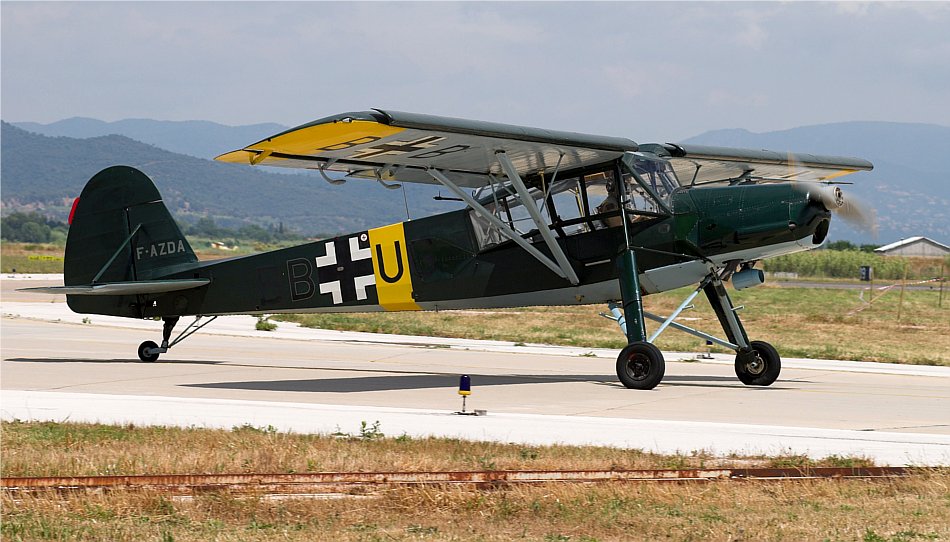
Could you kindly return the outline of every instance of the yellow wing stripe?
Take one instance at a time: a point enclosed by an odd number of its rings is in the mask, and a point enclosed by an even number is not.
[[[857,172],[859,170],[849,169],[838,171],[822,177],[822,180],[828,180],[837,178]]]
[[[219,161],[234,163],[250,163],[254,165],[275,160],[270,154],[275,153],[316,157],[328,153],[375,142],[379,140],[403,132],[404,128],[393,127],[370,121],[354,120],[349,122],[335,122],[311,126],[292,131],[254,144],[243,149],[223,154],[215,159]]]
[[[369,239],[372,252],[378,299],[381,306],[388,311],[422,310],[413,300],[413,290],[403,223],[398,223],[388,226],[369,230]]]

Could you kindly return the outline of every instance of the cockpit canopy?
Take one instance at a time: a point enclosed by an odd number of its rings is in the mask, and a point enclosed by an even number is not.
[[[650,153],[626,152],[620,160],[578,172],[568,172],[551,178],[541,174],[528,179],[529,193],[544,219],[560,237],[622,225],[619,202],[622,198],[621,187],[617,182],[618,177],[623,181],[622,192],[627,194],[627,213],[635,220],[670,215],[670,196],[680,184],[669,162]],[[522,236],[531,236],[537,228],[516,191],[508,181],[500,181],[475,190],[474,198],[495,216]],[[471,216],[481,249],[506,241],[506,237],[486,218],[472,211]]]

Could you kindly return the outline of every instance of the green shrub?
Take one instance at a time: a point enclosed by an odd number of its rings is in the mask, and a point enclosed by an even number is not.
[[[785,272],[796,273],[801,276],[836,278],[858,278],[860,266],[872,266],[874,279],[898,280],[902,278],[906,268],[908,272],[908,278],[914,278],[906,258],[898,257],[886,257],[878,254],[854,250],[816,250],[781,256],[763,261],[764,270],[771,272]]]

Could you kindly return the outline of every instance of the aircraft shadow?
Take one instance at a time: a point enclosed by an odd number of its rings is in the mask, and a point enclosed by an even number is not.
[[[200,388],[295,392],[348,393],[445,388],[455,388],[458,384],[458,375],[417,374],[417,375],[374,376],[343,378],[223,382],[187,384],[181,386]],[[595,375],[472,375],[472,387],[579,382],[585,382],[613,387],[622,387],[614,375]],[[731,377],[709,376],[669,376],[664,379],[663,384],[675,385],[705,386],[746,388]],[[723,386],[727,383],[736,385]]]

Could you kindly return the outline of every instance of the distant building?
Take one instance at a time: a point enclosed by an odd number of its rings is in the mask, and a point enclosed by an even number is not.
[[[931,257],[942,257],[950,255],[950,246],[942,244],[925,237],[919,236],[915,236],[877,248],[874,252],[887,256]]]

